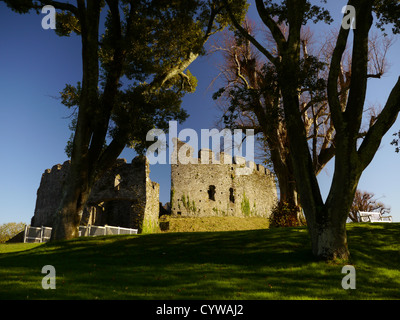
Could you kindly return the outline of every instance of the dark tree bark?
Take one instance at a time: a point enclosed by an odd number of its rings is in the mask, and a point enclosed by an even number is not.
[[[82,60],[83,64],[82,93],[80,96],[78,118],[73,143],[70,172],[63,189],[63,195],[59,210],[56,215],[55,227],[52,233],[52,240],[59,239],[70,239],[78,236],[79,223],[82,215],[84,206],[90,194],[92,182],[95,178],[93,171],[93,164],[90,165],[89,158],[90,144],[94,127],[96,124],[94,120],[95,114],[99,112],[96,107],[99,105],[97,88],[98,86],[99,68],[98,61],[98,34],[100,10],[99,2],[88,2],[88,6],[86,9],[84,1],[78,1],[78,16],[81,23]]]

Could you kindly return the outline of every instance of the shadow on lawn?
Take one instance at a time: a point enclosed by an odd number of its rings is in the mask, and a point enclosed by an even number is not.
[[[387,298],[388,293],[396,298],[395,283],[391,280],[391,276],[371,278],[368,262],[376,255],[380,255],[385,262],[388,257],[387,239],[400,229],[392,229],[385,226],[382,230],[376,226],[369,230],[351,227],[350,236],[354,243],[355,263],[360,265],[361,273],[357,273],[357,283],[363,290],[343,290],[341,286],[341,265],[327,264],[323,262],[316,262],[312,257],[308,233],[305,228],[296,228],[225,232],[173,233],[133,236],[122,236],[87,238],[81,238],[70,241],[50,243],[25,252],[0,256],[0,277],[1,288],[0,298],[23,299],[201,299],[291,299],[295,298],[308,299],[344,299],[361,296],[365,292],[375,298]],[[54,265],[57,273],[57,290],[42,290],[41,285],[42,278],[41,269],[46,264]],[[364,244],[372,238],[378,238],[378,248],[372,249]],[[377,290],[377,282],[389,291]],[[397,287],[397,299],[399,294]]]

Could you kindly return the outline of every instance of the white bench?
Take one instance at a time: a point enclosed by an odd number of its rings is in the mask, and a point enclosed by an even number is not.
[[[358,213],[360,222],[392,222],[392,216],[384,216],[379,212],[371,212],[359,211]]]

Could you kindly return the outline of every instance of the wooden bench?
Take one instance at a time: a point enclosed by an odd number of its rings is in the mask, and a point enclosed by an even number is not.
[[[371,212],[359,211],[358,213],[360,222],[392,222],[392,216],[384,216],[379,212]]]

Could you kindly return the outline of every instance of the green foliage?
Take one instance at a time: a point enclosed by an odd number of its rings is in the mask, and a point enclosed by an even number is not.
[[[25,229],[25,224],[21,222],[19,223],[12,222],[10,223],[6,223],[0,226],[0,243],[3,243],[7,241]]]
[[[322,21],[326,23],[330,23],[333,21],[328,10],[320,6],[310,4],[310,1],[305,1],[305,7],[304,9],[305,13],[303,17],[303,24],[305,24],[310,20],[315,23]],[[268,1],[264,1],[265,5],[265,12],[272,17],[276,17],[279,23],[285,22],[286,24],[288,20],[288,15],[290,14],[288,9],[290,2],[286,0],[280,1],[280,4],[272,2],[271,0],[266,0]],[[292,6],[296,5],[296,3],[291,3]],[[325,0],[320,1],[326,3]]]
[[[219,210],[218,208],[214,207],[212,209],[213,213],[214,211],[216,215],[219,216],[226,217],[227,215],[227,213],[223,210]]]
[[[243,198],[241,204],[241,210],[244,216],[246,217],[250,217],[252,214],[250,203],[249,199],[246,196],[244,192],[243,194]]]
[[[193,212],[196,212],[197,210],[195,203],[194,199],[193,201],[192,199],[192,208]]]
[[[400,1],[396,0],[375,0],[374,3],[373,9],[377,17],[376,26],[383,31],[385,31],[387,25],[391,26],[394,34],[400,34]]]
[[[197,78],[186,68],[200,55],[205,54],[204,45],[210,36],[228,26],[230,22],[224,0],[195,0],[153,1],[141,0],[135,1],[121,0],[108,2],[103,1],[97,2],[96,10],[105,12],[104,26],[100,26],[95,13],[90,15],[82,12],[82,6],[58,1],[50,3],[57,9],[55,32],[60,36],[69,36],[73,32],[88,41],[88,31],[96,28],[103,33],[99,35],[98,50],[90,59],[98,59],[100,67],[100,75],[97,88],[85,88],[85,94],[98,90],[98,101],[92,101],[90,106],[85,106],[84,113],[91,113],[90,133],[95,131],[116,140],[120,139],[126,141],[127,146],[133,148],[139,153],[143,153],[150,144],[146,139],[147,132],[154,128],[166,129],[170,120],[184,121],[189,115],[181,107],[182,99],[185,94],[194,92],[197,85]],[[62,101],[68,108],[74,107],[70,128],[75,131],[77,125],[76,118],[80,107],[82,91],[79,82],[76,87],[68,83],[61,93]],[[10,1],[4,0],[7,6],[18,13],[27,13],[33,9],[38,13],[43,5],[42,1],[24,0]],[[248,5],[245,0],[229,0],[228,2],[234,12],[234,16],[240,21],[244,18]],[[72,153],[74,133],[67,144],[66,151],[69,157]],[[120,79],[129,80],[123,84]],[[105,125],[108,130],[103,134]]]
[[[301,220],[300,222],[298,218],[300,211],[300,207],[298,206],[292,205],[288,203],[283,201],[279,201],[273,209],[270,218],[269,216],[270,227],[291,227],[300,226],[304,224]]]
[[[79,81],[76,86],[74,86],[67,84],[61,93],[60,91],[61,98],[61,102],[68,108],[73,110],[70,116],[71,120],[68,126],[72,133],[71,133],[70,137],[64,150],[69,159],[71,158],[73,145],[74,133],[76,128],[77,122],[77,118],[78,114],[77,111],[79,103],[80,96],[82,91],[81,84]]]
[[[226,2],[229,6],[232,14],[236,20],[240,22],[244,20],[247,11],[250,5],[246,0],[225,0],[227,1],[216,0],[214,6],[216,9],[214,10],[221,10],[223,13],[217,16],[216,21],[219,25],[221,30],[229,25],[230,30],[234,31],[234,27],[230,24],[231,22],[225,6]],[[220,4],[220,6],[217,5]]]
[[[69,37],[72,32],[73,32],[77,35],[81,35],[81,28],[79,20],[70,12],[66,11],[62,11],[61,13],[57,11],[56,18],[56,27],[55,31],[57,35],[61,36],[65,36]]]
[[[61,101],[66,107],[70,109],[71,108],[76,107],[80,104],[79,103],[80,96],[82,92],[81,82],[77,82],[76,86],[69,85],[71,84],[66,84],[66,85],[62,92],[60,92],[61,97]]]
[[[197,85],[197,79],[189,70],[182,66],[190,60],[205,53],[203,46],[210,35],[226,27],[229,22],[227,14],[223,9],[224,5],[219,1],[206,1],[188,0],[184,1],[137,1],[133,4],[129,1],[120,1],[121,9],[121,26],[122,39],[115,39],[116,28],[111,10],[108,11],[105,22],[105,31],[99,43],[99,60],[101,67],[99,94],[99,100],[103,99],[108,75],[115,72],[114,54],[116,49],[116,44],[121,45],[125,55],[121,76],[131,81],[129,85],[119,85],[119,92],[116,100],[113,104],[108,130],[108,137],[114,139],[122,132],[127,132],[128,141],[127,146],[133,148],[139,153],[143,153],[151,143],[146,140],[146,133],[153,128],[167,129],[169,120],[183,121],[189,116],[181,107],[182,98],[187,93],[193,93]],[[81,33],[80,21],[70,12],[63,11],[57,14],[57,34],[68,37],[71,32]],[[79,108],[81,90],[79,82],[76,87],[68,84],[61,94],[63,103],[69,108],[75,106],[74,113]],[[246,0],[229,1],[235,9],[237,19],[243,19],[247,8]],[[70,156],[72,151],[73,134],[67,144],[66,153]],[[75,130],[76,124],[73,115],[70,127]],[[131,17],[134,12],[135,18]],[[103,116],[100,111],[99,116]]]
[[[38,15],[40,13],[38,1],[26,0],[8,0],[4,1],[6,3],[7,7],[11,8],[13,11],[21,14],[23,13],[27,13],[31,10],[36,6],[38,7],[34,9]]]
[[[190,201],[189,195],[185,196],[184,193],[181,198],[181,200],[185,209],[189,212],[191,212],[196,213],[197,211],[196,205],[194,200]]]
[[[144,234],[149,234],[161,232],[160,231],[159,225],[157,220],[147,219],[146,219],[142,222],[141,233]]]

